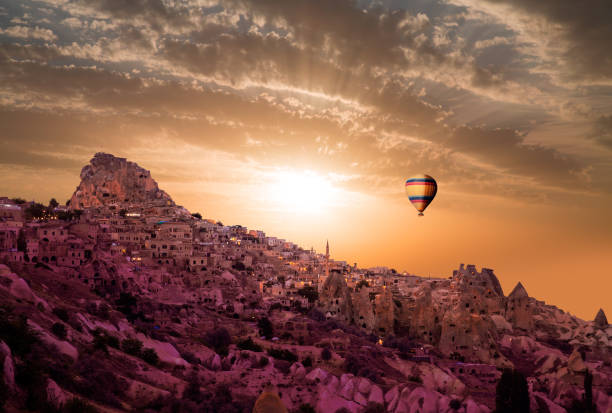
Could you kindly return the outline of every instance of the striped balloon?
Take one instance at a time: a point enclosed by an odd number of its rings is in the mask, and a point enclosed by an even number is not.
[[[430,175],[420,174],[407,179],[405,185],[406,194],[413,205],[419,212],[419,216],[423,216],[423,212],[428,206],[436,195],[437,189],[436,181]]]

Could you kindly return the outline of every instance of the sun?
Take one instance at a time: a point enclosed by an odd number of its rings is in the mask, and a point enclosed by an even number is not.
[[[339,202],[339,191],[333,184],[332,180],[325,176],[312,171],[298,171],[280,170],[273,173],[267,187],[268,200],[285,212],[291,212],[303,214],[320,214],[326,212]]]

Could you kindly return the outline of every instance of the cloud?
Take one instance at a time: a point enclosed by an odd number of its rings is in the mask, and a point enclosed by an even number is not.
[[[52,30],[44,28],[37,27],[31,27],[18,25],[16,26],[10,26],[4,29],[0,28],[0,34],[2,34],[10,37],[28,39],[35,39],[44,40],[49,42],[57,40],[57,37]]]

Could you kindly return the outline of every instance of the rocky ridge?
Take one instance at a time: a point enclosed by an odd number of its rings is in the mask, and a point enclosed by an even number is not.
[[[151,176],[149,171],[124,158],[116,157],[110,154],[100,152],[95,154],[88,165],[84,166],[80,174],[81,182],[70,199],[69,206],[73,209],[81,209],[116,204],[146,204],[151,203],[162,206],[171,206],[175,205],[170,196],[158,187],[157,183]]]

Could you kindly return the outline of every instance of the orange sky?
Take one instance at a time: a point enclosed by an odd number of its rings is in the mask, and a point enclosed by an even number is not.
[[[384,265],[420,275],[449,276],[461,262],[494,268],[507,294],[520,279],[531,295],[591,320],[600,306],[612,317],[612,300],[605,294],[612,290],[612,93],[612,66],[609,62],[610,8],[598,1],[587,10],[571,0],[395,1],[244,0],[172,2],[145,1],[136,9],[130,1],[26,0],[0,6],[0,183],[0,195],[19,196],[46,202],[52,196],[66,201],[78,183],[79,170],[99,150],[127,158],[144,166],[177,203],[229,224],[243,224],[321,251],[329,237],[334,257],[367,266]],[[419,218],[402,191],[405,178],[418,173],[428,173],[438,180],[439,193],[423,218]]]

